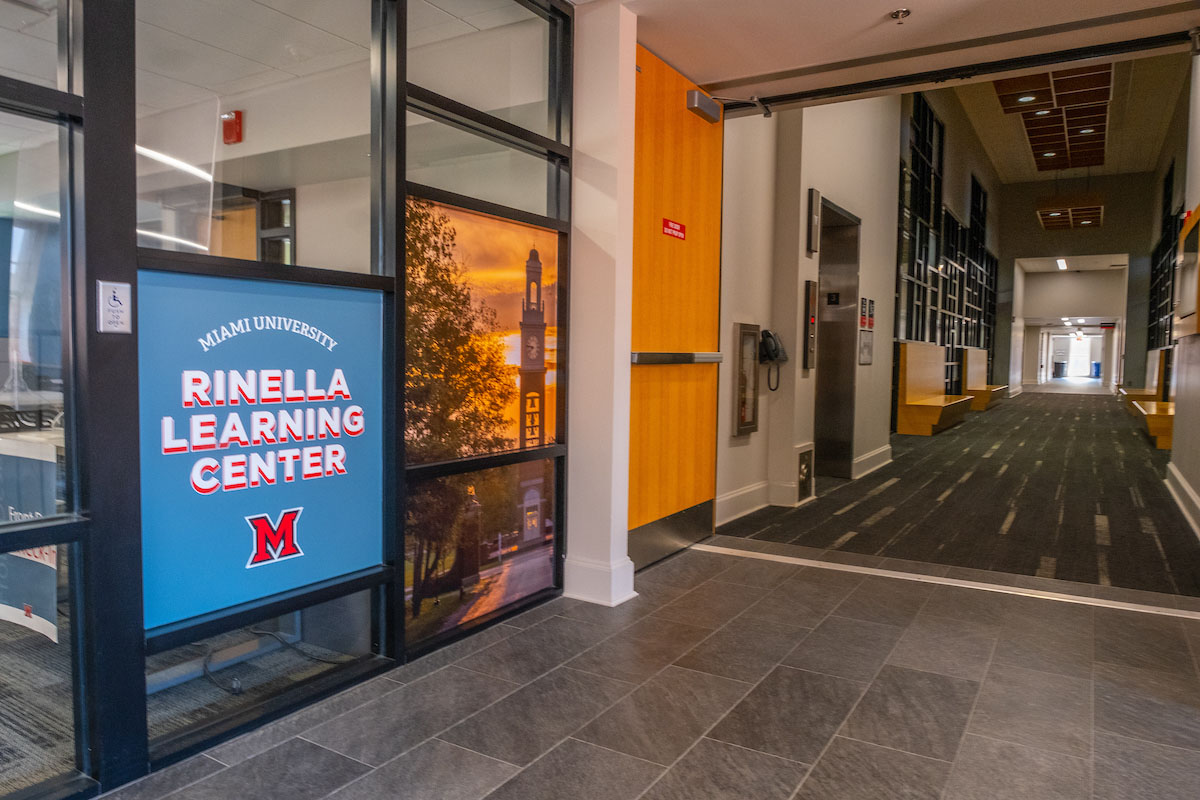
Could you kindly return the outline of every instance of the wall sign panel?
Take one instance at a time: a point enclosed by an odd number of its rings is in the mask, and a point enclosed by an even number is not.
[[[382,557],[382,295],[373,291],[144,271],[139,276],[139,396],[145,626],[152,629],[378,565]]]

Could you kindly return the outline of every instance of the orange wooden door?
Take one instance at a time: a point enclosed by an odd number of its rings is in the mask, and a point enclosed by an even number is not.
[[[639,45],[636,111],[632,346],[635,353],[716,353],[719,349],[722,123],[710,123],[686,109],[686,92],[697,86]],[[718,364],[714,363],[633,365],[632,369],[629,502],[630,554],[639,567],[712,532],[715,491]]]

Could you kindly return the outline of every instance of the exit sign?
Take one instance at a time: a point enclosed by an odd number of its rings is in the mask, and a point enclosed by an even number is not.
[[[676,222],[663,217],[663,234],[669,236],[682,240],[686,239],[686,226],[682,223]]]

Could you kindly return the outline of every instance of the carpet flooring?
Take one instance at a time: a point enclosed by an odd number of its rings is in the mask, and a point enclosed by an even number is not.
[[[1162,483],[1170,452],[1154,450],[1141,425],[1111,396],[1027,393],[1003,402],[934,437],[893,436],[893,463],[863,478],[839,487],[796,509],[766,508],[720,527],[718,533],[886,559],[904,560],[1179,595],[1200,596],[1200,543]]]

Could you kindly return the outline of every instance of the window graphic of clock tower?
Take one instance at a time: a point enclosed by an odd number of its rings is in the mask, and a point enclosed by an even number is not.
[[[546,444],[545,417],[545,381],[546,377],[545,344],[546,327],[545,306],[542,295],[542,264],[535,248],[526,262],[525,289],[520,327],[521,357],[519,376],[521,419],[520,440],[522,449],[538,448]],[[523,517],[523,541],[532,542],[543,537],[544,471],[543,462],[533,461],[520,464],[521,502]]]

